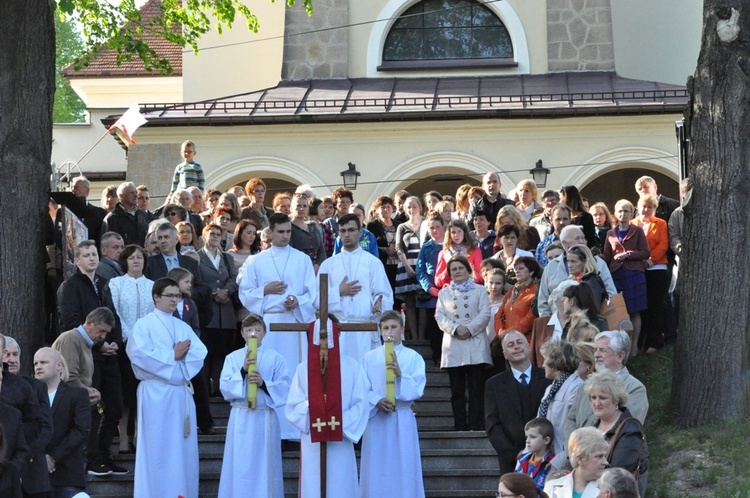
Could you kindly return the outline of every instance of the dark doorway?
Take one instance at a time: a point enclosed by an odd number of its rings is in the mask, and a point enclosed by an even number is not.
[[[639,198],[635,190],[635,181],[642,176],[650,176],[657,182],[659,194],[679,200],[679,193],[678,182],[663,174],[641,167],[635,167],[608,172],[596,178],[581,189],[582,196],[588,200],[590,205],[600,201],[605,203],[612,211],[616,202],[621,199],[627,199],[635,204]]]

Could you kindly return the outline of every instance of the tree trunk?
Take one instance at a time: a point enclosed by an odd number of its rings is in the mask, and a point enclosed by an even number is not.
[[[675,420],[678,426],[698,426],[721,420],[732,420],[748,417],[750,386],[745,377],[750,360],[748,356],[750,327],[750,262],[748,258],[750,205],[750,9],[744,8],[734,20],[731,7],[748,7],[746,1],[706,0],[704,6],[704,28],[701,51],[695,76],[689,83],[692,98],[686,110],[686,120],[691,141],[688,150],[688,174],[694,183],[691,199],[685,207],[684,251],[680,269],[681,286],[680,331],[675,354],[672,398],[676,413]]]
[[[45,269],[43,256],[49,186],[55,65],[55,41],[53,13],[49,0],[0,1],[0,121],[0,268],[0,332],[17,339],[23,351],[23,373],[29,373],[34,351],[41,345],[44,329],[43,281]]]

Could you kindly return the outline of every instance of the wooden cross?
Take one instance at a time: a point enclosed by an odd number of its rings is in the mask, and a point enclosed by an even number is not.
[[[328,274],[324,273],[319,275],[320,282],[319,299],[320,304],[319,308],[320,334],[319,340],[320,348],[320,354],[319,358],[323,384],[324,397],[328,395],[327,388],[328,344],[327,328],[329,316],[333,321],[338,322],[334,315],[329,315],[328,304]],[[327,462],[327,443],[324,441],[320,443],[320,498],[326,498]],[[344,332],[370,332],[378,330],[378,324],[372,323],[339,323],[339,331]],[[279,323],[271,325],[270,330],[276,332],[307,332],[310,324],[300,323]],[[342,424],[333,416],[329,422],[324,422],[318,418],[312,426],[319,432],[327,425],[334,429]],[[338,343],[340,348],[340,341],[337,337]]]

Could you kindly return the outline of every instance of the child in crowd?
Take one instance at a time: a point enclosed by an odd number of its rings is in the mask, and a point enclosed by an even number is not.
[[[551,244],[545,248],[545,255],[549,262],[561,255],[564,251],[562,244],[558,241]]]
[[[491,309],[491,316],[494,317],[502,304],[505,291],[505,272],[500,268],[491,268],[484,276],[484,285],[489,297]],[[496,332],[494,325],[494,320],[490,320],[487,326],[486,331],[488,338],[489,343],[495,338]]]
[[[204,173],[201,165],[193,160],[197,154],[196,147],[193,141],[187,140],[181,144],[181,155],[184,161],[176,166],[174,173],[170,194],[174,193],[178,189],[186,189],[193,186],[198,187],[203,193],[204,189]]]
[[[256,363],[257,371],[250,373],[252,363],[248,357],[247,346],[233,352],[226,357],[220,378],[220,386],[223,397],[232,405],[229,419],[218,496],[223,497],[248,496],[284,496],[281,444],[281,435],[278,417],[274,409],[285,404],[289,391],[291,379],[283,356],[273,350],[262,347],[262,341],[266,333],[266,326],[262,317],[256,314],[250,314],[242,321],[241,336],[246,340],[251,336],[257,337],[258,343]],[[258,385],[256,407],[252,409],[248,406],[248,383]],[[252,456],[247,452],[252,449]]]
[[[555,455],[552,449],[552,442],[554,434],[554,428],[551,422],[545,418],[541,417],[537,417],[528,422],[524,428],[526,436],[526,446],[525,450],[520,452],[517,458],[517,462],[515,472],[519,472],[530,476],[533,480],[539,490],[543,489],[547,476],[551,469],[551,462]]]

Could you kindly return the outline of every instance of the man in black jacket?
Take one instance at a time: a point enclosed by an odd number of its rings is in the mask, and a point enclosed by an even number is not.
[[[34,356],[35,377],[46,384],[48,396],[52,399],[51,411],[54,428],[50,442],[46,447],[45,458],[52,485],[56,493],[62,496],[72,496],[79,492],[85,491],[86,481],[84,449],[91,424],[91,414],[88,391],[84,388],[67,385],[63,380],[63,358],[56,350],[49,348],[41,348]]]
[[[52,435],[52,423],[46,385],[42,382],[32,377],[20,376],[20,346],[12,337],[5,337],[4,356],[3,360],[7,367],[7,371],[13,376],[26,382],[30,387],[38,403],[38,413],[42,418],[40,424],[35,421],[23,424],[23,433],[28,446],[29,454],[29,461],[21,475],[24,496],[28,498],[47,497],[52,490],[45,458],[45,449]],[[0,335],[0,347],[2,347],[2,335]]]
[[[487,172],[483,178],[483,187],[485,194],[480,198],[471,201],[469,222],[472,231],[474,228],[472,219],[477,211],[484,211],[490,216],[489,221],[493,227],[497,220],[497,215],[502,207],[506,205],[513,205],[514,202],[504,197],[500,191],[501,184],[500,179],[498,174],[494,172]]]
[[[136,186],[131,182],[125,182],[120,184],[117,190],[119,202],[111,213],[107,214],[103,221],[101,228],[101,233],[115,232],[121,235],[125,245],[136,244],[143,246],[148,229],[150,218],[145,212],[137,207],[137,193]]]
[[[92,424],[88,449],[88,471],[93,475],[125,474],[129,471],[113,463],[109,458],[109,449],[112,443],[123,408],[121,379],[117,356],[117,350],[123,347],[120,324],[116,314],[107,280],[96,275],[99,258],[93,241],[84,241],[76,247],[75,260],[78,271],[62,284],[58,291],[60,330],[67,331],[75,328],[86,322],[86,316],[97,307],[108,307],[116,317],[116,324],[107,335],[106,340],[93,344],[94,370],[92,386],[101,393],[103,410],[101,420],[96,406],[92,410]]]
[[[544,370],[531,365],[530,359],[531,349],[524,335],[516,331],[509,331],[502,335],[501,344],[504,356],[511,368],[489,379],[485,385],[485,410],[486,430],[491,443],[497,452],[501,474],[514,471],[517,454],[525,447],[525,437],[524,426],[530,420],[536,417],[545,390],[551,381],[545,378]]]

